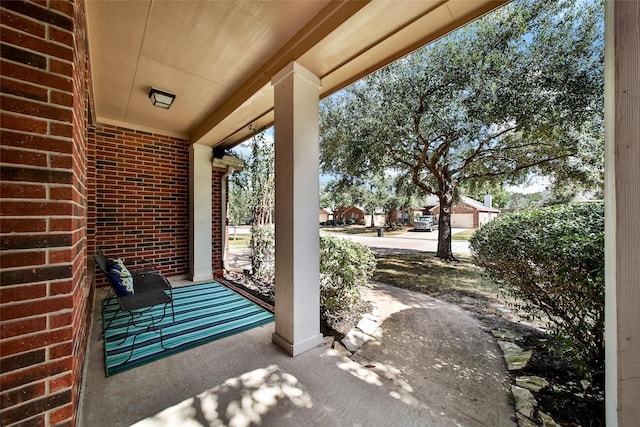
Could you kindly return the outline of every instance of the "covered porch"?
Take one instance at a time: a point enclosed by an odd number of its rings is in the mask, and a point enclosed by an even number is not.
[[[112,427],[231,426],[334,426],[355,425],[378,426],[432,426],[485,425],[513,427],[514,410],[509,395],[509,380],[499,348],[475,318],[457,306],[406,290],[380,284],[372,284],[365,291],[366,298],[375,303],[380,315],[380,330],[370,331],[372,338],[349,357],[331,348],[330,340],[293,358],[271,341],[275,326],[271,323],[211,342],[108,377],[104,375],[104,341],[101,336],[100,308],[94,309],[92,330],[90,334],[79,417],[80,425],[102,425],[106,419]],[[175,291],[193,285],[191,280],[172,280]],[[400,335],[388,333],[394,326],[408,332]],[[105,293],[103,288],[96,296],[99,302]],[[447,370],[444,365],[455,366]]]
[[[96,131],[88,150],[96,149],[96,190],[90,192],[89,218],[96,217],[93,237],[88,240],[89,252],[102,246],[106,253],[134,258],[161,256],[169,275],[185,274],[194,281],[208,280],[223,273],[227,235],[226,200],[227,181],[235,166],[226,162],[226,151],[251,136],[255,129],[275,125],[275,248],[278,261],[275,266],[276,308],[273,341],[293,357],[322,343],[319,314],[319,240],[316,216],[319,209],[319,100],[500,5],[506,1],[449,1],[406,2],[401,7],[387,1],[239,2],[86,2],[87,40]],[[170,108],[157,108],[149,101],[155,88],[174,96]],[[138,221],[132,224],[129,219],[135,211]],[[183,214],[188,209],[188,229]],[[187,260],[188,271],[180,270]]]
[[[168,369],[171,388],[184,399],[194,398],[212,387],[238,383],[243,374],[268,375],[278,382],[304,378],[305,385],[318,387],[315,401],[333,402],[332,375],[343,376],[334,356],[323,353],[318,310],[318,100],[506,2],[497,0],[434,0],[399,3],[383,1],[248,2],[191,2],[50,0],[2,2],[2,205],[1,348],[2,418],[6,425],[75,425],[79,420],[80,387],[88,377],[83,376],[96,290],[86,260],[100,247],[110,256],[154,259],[165,275],[207,281],[224,271],[226,181],[234,166],[224,163],[224,151],[250,136],[253,128],[276,125],[276,321],[273,330],[264,327],[234,338],[227,348],[207,347],[220,362],[212,371],[209,357]],[[607,422],[611,425],[633,425],[640,412],[640,331],[637,324],[640,295],[637,285],[639,224],[637,220],[640,143],[638,68],[639,2],[609,1],[606,20],[607,176]],[[146,367],[136,371],[137,395],[121,404],[136,409],[136,401],[149,400],[159,387],[145,380]],[[373,390],[366,404],[395,417],[404,407]],[[170,109],[153,107],[148,95],[154,86],[177,95]],[[179,388],[199,377],[193,368],[200,367],[208,384],[194,382],[196,391]],[[257,357],[263,350],[270,363],[259,366],[239,357]],[[359,403],[344,395],[340,408],[357,410]],[[84,396],[99,405],[100,391]],[[292,387],[297,402],[304,406],[305,397]],[[331,371],[313,375],[317,363]],[[362,382],[345,379],[350,387],[362,387]],[[277,414],[287,420],[289,410]]]

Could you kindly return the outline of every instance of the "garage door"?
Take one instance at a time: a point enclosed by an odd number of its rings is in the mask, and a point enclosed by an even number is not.
[[[473,228],[473,214],[452,214],[451,221],[451,226],[457,228]]]

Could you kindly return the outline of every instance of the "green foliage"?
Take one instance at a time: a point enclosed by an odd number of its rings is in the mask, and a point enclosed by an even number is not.
[[[266,139],[266,135],[264,131],[256,132],[251,142],[251,155],[248,162],[247,169],[249,176],[249,203],[251,208],[253,224],[254,226],[270,224],[272,222],[272,218],[274,207],[274,201],[275,181],[274,144]]]
[[[251,152],[249,159],[245,159],[246,167],[242,172],[234,174],[230,179],[229,204],[230,217],[233,224],[239,224],[249,217],[251,218],[252,234],[250,245],[251,252],[250,256],[253,274],[257,279],[267,282],[272,282],[274,274],[274,232],[271,226],[274,207],[274,188],[275,184],[274,167],[274,144],[267,140],[265,131],[257,131],[249,144]]]
[[[534,174],[549,176],[556,183],[579,183],[584,186],[600,186],[602,181],[603,137],[603,73],[604,65],[603,30],[603,4],[601,0],[573,1],[516,0],[358,82],[321,103],[320,142],[322,170],[347,181],[392,169],[418,192],[437,195],[440,201],[442,223],[439,229],[438,258],[452,258],[450,241],[446,244],[450,229],[450,211],[461,183],[477,189],[484,183],[504,182],[518,185]]]
[[[420,205],[423,201],[412,194],[412,190],[405,189],[407,181],[393,178],[387,173],[371,173],[349,180],[331,180],[321,188],[320,203],[321,207],[331,206],[337,217],[345,207],[356,205],[362,207],[366,215],[370,216],[372,223],[376,211],[383,209],[388,215],[397,210],[410,208]],[[358,223],[365,226],[366,220]]]
[[[361,297],[360,286],[365,284],[375,272],[376,262],[373,252],[364,245],[345,239],[329,236],[320,236],[320,305],[321,313],[330,327],[340,331],[342,324],[348,324],[351,320],[356,322],[369,306]],[[274,284],[275,280],[274,250],[275,246],[274,235],[274,230],[272,226],[253,227],[250,244],[251,248],[251,259],[254,278],[266,283]]]
[[[252,230],[250,244],[251,253],[250,257],[252,268],[252,273],[254,277],[264,282],[270,283],[274,283],[275,273],[274,255],[275,253],[275,236],[273,226],[269,225],[253,225]]]
[[[228,197],[229,199],[229,219],[231,225],[238,225],[243,224],[246,219],[251,217],[251,210],[249,193],[247,192],[247,188],[249,188],[249,177],[247,171],[242,171],[231,174],[228,179],[229,187]],[[231,155],[243,159],[247,165],[247,159],[237,152],[231,151]]]
[[[229,211],[232,224],[238,224],[251,217],[252,224],[263,225],[271,223],[274,207],[274,187],[275,183],[274,168],[274,143],[267,138],[267,131],[257,130],[252,139],[246,144],[250,151],[249,156],[245,158],[232,150],[233,155],[244,159],[246,166],[244,170],[233,174],[229,179],[230,184],[229,191]]]
[[[518,212],[542,207],[544,198],[542,193],[523,193],[511,192],[509,194],[509,200],[506,208],[513,212]]]
[[[484,268],[491,277],[506,290],[523,299],[530,311],[541,310],[553,324],[555,332],[565,346],[566,354],[584,373],[600,377],[604,368],[604,206],[601,202],[559,205],[501,217],[483,226],[472,237],[470,242],[475,262]]]
[[[320,302],[322,315],[326,318],[331,327],[358,313],[362,308],[362,301],[359,287],[367,282],[375,272],[376,262],[373,252],[364,245],[345,239],[329,236],[320,236]]]

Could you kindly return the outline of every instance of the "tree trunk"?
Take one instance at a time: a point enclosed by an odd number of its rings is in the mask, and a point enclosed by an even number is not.
[[[334,220],[333,225],[336,226],[337,226],[341,216],[341,210],[342,212],[341,206],[335,206],[333,209],[333,216]]]
[[[456,260],[452,253],[451,236],[451,216],[453,204],[453,186],[447,186],[448,188],[443,192],[438,194],[440,205],[440,213],[438,219],[438,245],[436,257],[449,261],[450,260]]]

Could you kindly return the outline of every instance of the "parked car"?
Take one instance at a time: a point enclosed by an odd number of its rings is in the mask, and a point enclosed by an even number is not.
[[[430,215],[426,216],[422,216],[417,220],[414,221],[414,231],[428,231],[430,232],[438,228],[437,217]]]

